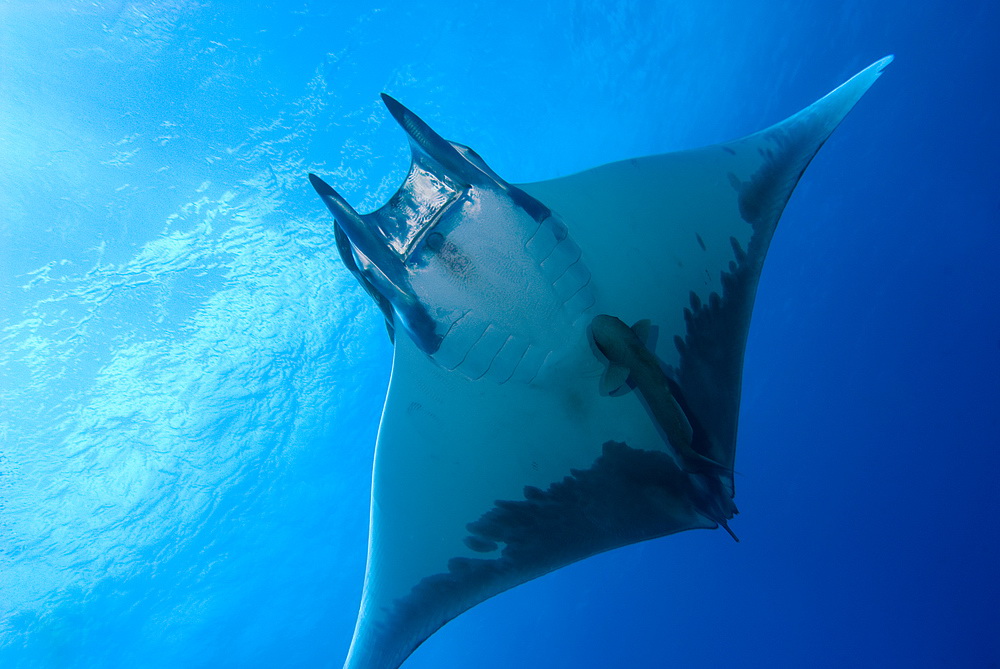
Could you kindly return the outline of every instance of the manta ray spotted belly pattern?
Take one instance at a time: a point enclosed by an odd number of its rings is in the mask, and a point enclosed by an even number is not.
[[[736,512],[732,475],[744,348],[761,267],[778,219],[796,183],[818,149],[892,59],[875,63],[811,106],[765,131],[722,145],[623,161],[550,181],[516,185],[504,181],[470,148],[445,140],[400,103],[384,95],[389,111],[407,133],[413,156],[408,178],[386,205],[370,214],[358,214],[319,176],[309,178],[334,216],[336,240],[343,262],[382,310],[394,348],[393,368],[379,431],[373,474],[369,552],[362,602],[346,669],[396,669],[424,639],[455,616],[499,592],[598,552],[688,529],[726,527]]]

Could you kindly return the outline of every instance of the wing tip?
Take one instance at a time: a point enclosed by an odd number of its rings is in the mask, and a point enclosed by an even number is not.
[[[877,68],[877,73],[880,74],[887,66],[893,62],[895,58],[895,54],[889,54],[872,65]]]
[[[822,98],[789,119],[798,121],[817,119],[820,123],[821,131],[829,135],[864,95],[894,59],[894,55],[888,55],[873,63],[856,74]]]

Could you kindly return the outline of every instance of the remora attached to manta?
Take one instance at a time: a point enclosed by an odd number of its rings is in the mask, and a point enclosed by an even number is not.
[[[309,178],[335,217],[335,238],[344,263],[382,310],[394,347],[393,367],[376,445],[367,569],[359,616],[345,669],[396,669],[418,645],[449,620],[499,592],[598,552],[688,529],[726,527],[736,511],[732,476],[744,349],[759,275],[776,223],[798,179],[820,146],[892,59],[878,61],[817,102],[775,126],[742,139],[700,149],[621,161],[550,181],[516,185],[505,182],[472,149],[445,140],[399,102],[383,95],[387,108],[409,136],[413,163],[402,187],[381,209],[361,216],[315,174]],[[645,335],[651,324],[660,334],[655,344]]]

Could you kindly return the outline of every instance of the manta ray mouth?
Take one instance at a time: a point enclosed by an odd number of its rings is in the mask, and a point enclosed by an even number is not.
[[[419,243],[426,242],[431,250],[436,250],[440,245],[441,234],[433,235],[433,230],[450,209],[461,200],[466,190],[447,174],[435,173],[415,160],[404,183],[385,206],[379,210],[377,222],[379,229],[398,256],[405,261],[414,258]]]

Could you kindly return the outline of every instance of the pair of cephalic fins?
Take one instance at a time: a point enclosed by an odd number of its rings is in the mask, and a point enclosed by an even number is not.
[[[700,149],[622,161],[550,181],[513,185],[498,177],[472,149],[443,139],[407,108],[385,95],[386,107],[407,133],[414,157],[405,182],[387,204],[370,214],[358,214],[319,176],[309,178],[335,218],[335,237],[343,262],[381,309],[394,345],[393,369],[379,431],[373,475],[368,561],[362,603],[346,669],[396,669],[419,644],[450,619],[495,594],[570,563],[616,547],[689,529],[725,527],[736,512],[732,475],[744,348],[761,265],[784,204],[813,155],[890,61],[888,57],[867,68],[818,102],[771,128],[739,140]],[[645,322],[658,329],[656,342],[627,325]],[[626,381],[636,392],[610,392]]]

